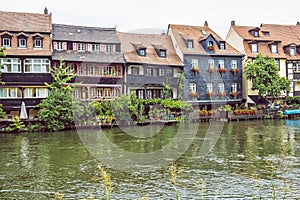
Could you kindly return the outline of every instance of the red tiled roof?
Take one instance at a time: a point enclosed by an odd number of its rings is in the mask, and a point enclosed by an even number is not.
[[[127,62],[140,63],[159,65],[179,66],[183,66],[182,62],[176,53],[171,40],[170,36],[167,35],[149,34],[123,33],[119,32],[117,34],[121,42],[122,50],[124,54],[125,59]],[[136,50],[137,47],[141,47],[146,48],[146,56],[139,56]],[[157,53],[155,48],[160,48],[158,49],[166,50],[166,58],[159,57]]]
[[[169,26],[169,30],[171,30],[179,46],[179,47],[184,54],[210,54],[203,47],[199,42],[204,40],[210,35],[216,39],[214,40],[220,41],[224,41],[223,39],[208,27],[206,26],[200,26],[180,25],[170,24]],[[226,50],[220,50],[217,45],[214,45],[214,54],[217,55],[235,55],[242,56],[242,54],[227,43],[226,44]],[[186,38],[194,40],[194,48],[187,48],[187,47],[183,39],[184,38]],[[203,34],[202,30],[204,30],[207,34]]]
[[[0,31],[17,32],[51,32],[52,26],[51,14],[40,14],[28,13],[12,12],[8,12],[0,11]]]
[[[286,56],[283,50],[283,44],[281,38],[277,37],[277,36],[272,29],[269,29],[269,27],[262,27],[244,26],[240,26],[234,25],[230,27],[232,27],[240,37],[244,39],[243,45],[246,53],[248,57],[256,57],[258,53],[252,53],[251,49],[251,45],[248,43],[255,42],[258,44],[258,52],[262,54],[264,56],[268,55],[269,57],[276,58],[286,58]],[[277,47],[278,53],[275,54],[271,52],[271,49],[270,44],[275,42],[279,45]],[[249,31],[257,29],[259,33],[259,37],[256,37]],[[264,33],[268,32],[269,34],[267,35]]]

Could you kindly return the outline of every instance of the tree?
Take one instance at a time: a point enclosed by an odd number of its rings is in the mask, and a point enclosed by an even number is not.
[[[290,84],[291,84],[289,80],[288,79],[284,77],[280,77],[279,73],[278,72],[278,67],[275,62],[274,59],[267,56],[264,57],[260,54],[258,54],[255,59],[254,61],[250,60],[248,62],[245,68],[245,72],[247,80],[251,80],[252,82],[252,90],[258,90],[258,94],[261,96],[267,96],[271,97],[272,104],[274,102],[275,98],[281,96],[282,92],[286,92],[288,93],[291,89]]]
[[[69,67],[64,65],[63,61],[61,59],[59,66],[54,68],[50,71],[53,78],[53,82],[49,84],[50,83],[44,83],[50,89],[49,96],[45,99],[39,104],[39,115],[40,119],[46,123],[48,130],[53,131],[57,131],[65,129],[69,125],[73,124],[74,119],[73,114],[73,107],[72,86],[67,83],[75,77],[75,74],[69,72]]]

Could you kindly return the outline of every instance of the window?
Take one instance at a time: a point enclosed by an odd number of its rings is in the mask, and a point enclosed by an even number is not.
[[[254,31],[254,37],[259,37],[259,32],[258,31]]]
[[[92,52],[98,52],[99,50],[99,45],[97,44],[92,44]]]
[[[296,51],[295,47],[291,47],[290,51],[290,55],[293,56],[295,56],[296,52]]]
[[[159,52],[159,56],[163,58],[167,57],[166,56],[166,50],[160,50]]]
[[[220,50],[225,50],[225,42],[220,42]]]
[[[278,70],[280,70],[280,61],[277,59],[274,60],[276,65],[278,66]]]
[[[252,43],[254,44],[251,44],[251,49],[252,53],[258,53],[258,47],[256,43]]]
[[[192,59],[192,68],[199,68],[198,61],[198,59]]]
[[[161,69],[160,67],[159,72],[159,76],[161,77],[165,76],[165,69]]]
[[[84,52],[85,50],[86,45],[83,43],[77,43],[77,48],[78,52]]]
[[[231,86],[231,92],[237,92],[237,83],[232,83]]]
[[[2,38],[2,46],[7,47],[11,47],[11,38],[6,36]]]
[[[131,65],[133,66],[129,66],[128,70],[128,74],[137,75],[144,75],[144,70],[142,66],[137,66]]]
[[[107,45],[106,47],[106,51],[109,52],[113,52],[113,45]]]
[[[10,73],[17,73],[21,72],[21,60],[17,58],[2,58],[1,60],[1,64],[3,67],[1,70],[1,72]]]
[[[56,42],[56,50],[63,50],[63,46],[62,42]]]
[[[276,44],[272,44],[271,47],[271,52],[274,54],[278,53],[277,49],[277,45]]]
[[[190,83],[190,92],[197,92],[197,87],[196,83]]]
[[[224,61],[225,60],[219,60],[218,63],[218,65],[220,69],[224,69],[225,66]]]
[[[237,60],[231,60],[231,68],[233,69],[237,69]]]
[[[193,41],[194,40],[188,40],[187,43],[187,48],[191,49],[194,48]]]
[[[27,46],[27,39],[25,38],[19,38],[18,41],[18,47],[21,48],[26,48]]]
[[[35,37],[34,40],[34,48],[42,48],[42,38],[40,37]]]
[[[148,68],[147,70],[146,68],[146,76],[150,76],[148,77],[152,76],[152,70]]]
[[[212,93],[213,91],[213,84],[211,83],[207,83],[207,92],[208,92]]]
[[[270,32],[266,32],[268,31],[264,32],[265,37],[266,36],[270,36]]]
[[[21,98],[22,94],[20,89],[18,88],[0,88],[0,98]]]
[[[299,72],[300,72],[300,63],[298,63],[294,65],[294,71]]]
[[[46,88],[25,88],[24,93],[24,97],[27,98],[44,98],[48,97],[48,89]]]
[[[213,42],[211,41],[208,42],[208,47],[209,47],[213,46]]]
[[[50,60],[46,59],[25,59],[24,63],[25,65],[25,69],[24,71],[28,73],[49,73],[50,65]]]
[[[139,49],[139,55],[142,56],[146,56],[146,49]]]
[[[224,92],[225,91],[224,84],[225,83],[219,83],[218,86],[218,91],[220,92]]]
[[[154,68],[152,70],[152,75],[153,77],[157,77],[158,75],[158,69]]]
[[[167,76],[169,77],[173,77],[173,70],[171,69],[167,69]]]
[[[138,99],[144,99],[144,90],[142,89],[138,89],[140,90],[136,90],[136,94]]]
[[[213,59],[209,59],[208,61],[208,65],[209,69],[215,68],[214,67],[214,60]]]

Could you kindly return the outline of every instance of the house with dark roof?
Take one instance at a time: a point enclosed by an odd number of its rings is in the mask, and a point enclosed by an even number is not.
[[[125,94],[135,94],[140,99],[145,99],[164,98],[164,94],[163,91],[165,86],[169,86],[168,98],[177,99],[179,91],[178,86],[179,79],[178,76],[181,71],[183,66],[182,62],[176,53],[171,40],[170,36],[155,34],[147,34],[125,33],[118,32],[118,36],[121,42],[122,50],[126,63],[124,88]]]
[[[234,104],[241,103],[242,99],[242,62],[243,54],[238,51],[230,45],[212,30],[208,27],[208,23],[205,22],[204,26],[195,26],[170,24],[168,27],[168,34],[172,39],[176,51],[180,58],[184,64],[184,73],[185,77],[184,92],[184,99],[191,103],[209,108],[213,104]]]
[[[23,118],[32,118],[37,114],[37,110],[34,109],[42,100],[48,96],[48,90],[45,85],[45,82],[52,82],[52,78],[50,73],[51,61],[51,42],[52,20],[52,15],[48,13],[46,7],[43,14],[31,13],[7,12],[0,12],[0,31],[1,47],[6,47],[5,54],[7,56],[1,59],[2,70],[2,79],[5,83],[4,85],[0,85],[0,102],[3,106],[4,111],[8,114],[5,116],[11,118],[15,116],[20,116],[21,104],[25,105],[26,115],[20,117]]]
[[[281,38],[276,34],[277,30],[267,26],[254,27],[252,26],[244,26],[236,25],[234,20],[233,22],[232,20],[230,29],[227,35],[226,41],[241,52],[246,55],[243,61],[243,68],[249,59],[252,60],[260,53],[264,56],[268,56],[274,59],[279,69],[278,73],[283,77],[287,77],[286,60],[286,54],[284,50],[284,44]],[[243,90],[244,98],[249,100],[254,95],[258,96],[258,90],[252,90],[252,82],[247,80],[246,79],[245,74],[243,74]],[[287,94],[282,94],[283,99]],[[287,32],[284,34],[288,34]]]
[[[57,24],[53,24],[53,37],[52,41],[53,49],[53,66],[59,65],[60,60],[63,60],[65,65],[69,67],[69,69],[76,73],[76,77],[72,83],[76,83],[74,91],[74,96],[79,99],[84,99],[88,100],[97,99],[111,99],[122,94],[123,80],[124,60],[120,50],[121,47],[120,42],[116,34],[116,28],[106,28],[92,27]]]

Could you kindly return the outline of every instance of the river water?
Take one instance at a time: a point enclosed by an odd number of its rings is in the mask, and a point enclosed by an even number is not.
[[[204,123],[188,125],[178,125],[136,127],[129,129],[121,129],[117,128],[97,130],[83,130],[54,133],[40,133],[0,134],[0,163],[0,199],[54,199],[54,192],[64,193],[64,199],[83,199],[92,196],[98,199],[104,196],[104,187],[100,180],[95,181],[96,169],[101,164],[111,176],[113,186],[110,199],[176,199],[170,171],[170,164],[175,163],[177,170],[176,186],[180,199],[300,199],[300,120],[268,120],[264,121],[248,121],[224,123],[220,127],[214,128],[212,123]],[[114,144],[113,148],[106,144]],[[150,154],[157,151],[159,154]]]

